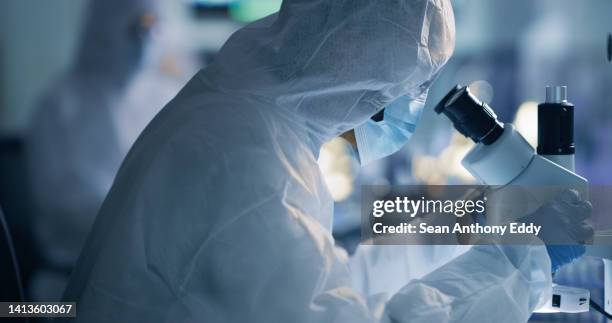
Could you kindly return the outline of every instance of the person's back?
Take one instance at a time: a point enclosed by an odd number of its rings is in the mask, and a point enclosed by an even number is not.
[[[303,270],[284,268],[283,263],[292,261],[289,257],[310,257],[315,246],[309,239],[297,245],[289,243],[296,231],[304,230],[303,234],[324,235],[332,218],[319,219],[309,217],[333,206],[318,173],[310,171],[316,166],[316,160],[308,147],[300,143],[304,135],[291,129],[291,123],[278,123],[273,111],[245,108],[246,100],[238,98],[233,100],[218,94],[203,93],[197,74],[190,83],[149,125],[126,159],[100,214],[86,250],[100,250],[85,255],[71,282],[87,288],[79,291],[69,289],[66,299],[77,295],[81,307],[87,308],[89,304],[101,305],[116,299],[132,301],[113,305],[124,319],[138,317],[153,321],[165,317],[170,321],[197,314],[213,321],[228,320],[226,309],[215,304],[227,302],[242,307],[239,297],[247,301],[262,289],[289,288],[294,279],[309,280]],[[214,117],[215,111],[198,103],[204,96],[209,102],[216,97],[224,102],[222,113],[236,116],[222,122]],[[198,313],[191,313],[182,308],[195,294],[206,295],[215,301],[202,303]],[[274,122],[278,131],[295,145],[274,144],[275,134],[264,126],[269,121]],[[254,313],[234,311],[232,319],[248,319]],[[295,213],[288,218],[285,203],[295,203]],[[332,249],[333,245],[329,235],[320,247]],[[273,267],[278,277],[273,280],[266,279]],[[90,317],[86,313],[78,315],[86,322]],[[271,300],[262,299],[261,307]],[[288,258],[278,259],[281,254]]]

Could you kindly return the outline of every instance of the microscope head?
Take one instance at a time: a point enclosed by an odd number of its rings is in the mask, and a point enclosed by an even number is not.
[[[469,87],[465,86],[456,85],[438,104],[435,108],[436,113],[445,115],[450,119],[457,131],[465,136],[470,138],[476,143],[482,143],[485,145],[489,145],[496,141],[502,134],[504,130],[503,124],[498,121],[497,117],[491,108],[486,103],[482,102],[471,93]]]

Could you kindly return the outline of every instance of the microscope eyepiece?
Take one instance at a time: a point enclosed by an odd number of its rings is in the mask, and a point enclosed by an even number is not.
[[[482,102],[473,95],[467,86],[456,85],[440,102],[434,109],[438,114],[443,113],[450,119],[457,131],[465,136],[470,138],[476,143],[481,143],[488,145],[496,141],[503,134],[503,124],[498,121],[497,117],[493,111],[487,104]]]

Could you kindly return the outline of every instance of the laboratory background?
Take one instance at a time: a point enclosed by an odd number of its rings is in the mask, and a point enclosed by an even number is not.
[[[86,0],[0,0],[0,208],[9,230],[3,232],[0,266],[0,295],[4,301],[18,295],[26,300],[50,301],[59,299],[97,213],[126,154],[143,129],[195,73],[215,59],[217,52],[231,34],[249,22],[273,13],[280,8],[281,0],[163,0],[97,1],[92,5]],[[477,96],[495,109],[499,120],[513,123],[534,147],[537,141],[537,105],[545,100],[545,86],[567,85],[568,100],[575,105],[576,172],[595,184],[608,185],[612,184],[612,63],[608,58],[608,36],[612,29],[612,0],[453,0],[456,25],[456,51],[431,88],[420,124],[408,145],[396,154],[361,168],[345,139],[334,139],[323,147],[319,156],[319,165],[334,201],[334,235],[338,244],[351,253],[360,240],[360,190],[362,185],[433,185],[472,184],[476,182],[459,162],[474,143],[458,133],[447,119],[436,114],[432,107],[456,84],[468,85]],[[592,261],[584,261],[558,274],[562,278],[567,271],[570,283],[591,289],[594,298],[603,291],[603,282],[594,278],[603,269]],[[598,313],[576,314],[533,314],[531,321],[606,322]],[[135,21],[128,13],[133,11],[143,12]],[[10,257],[16,258],[19,268],[15,269]],[[115,28],[126,24],[134,28]],[[99,55],[103,49],[111,54]]]

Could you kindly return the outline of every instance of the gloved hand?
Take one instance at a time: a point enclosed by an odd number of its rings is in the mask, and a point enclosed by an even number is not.
[[[595,229],[585,221],[591,216],[592,207],[590,202],[581,200],[578,192],[571,190],[564,190],[547,203],[531,214],[521,219],[521,222],[528,223],[533,223],[542,227],[538,236],[546,245],[547,250],[551,260],[552,270],[553,273],[561,267],[582,256],[585,252],[585,247],[579,243],[591,242]]]

